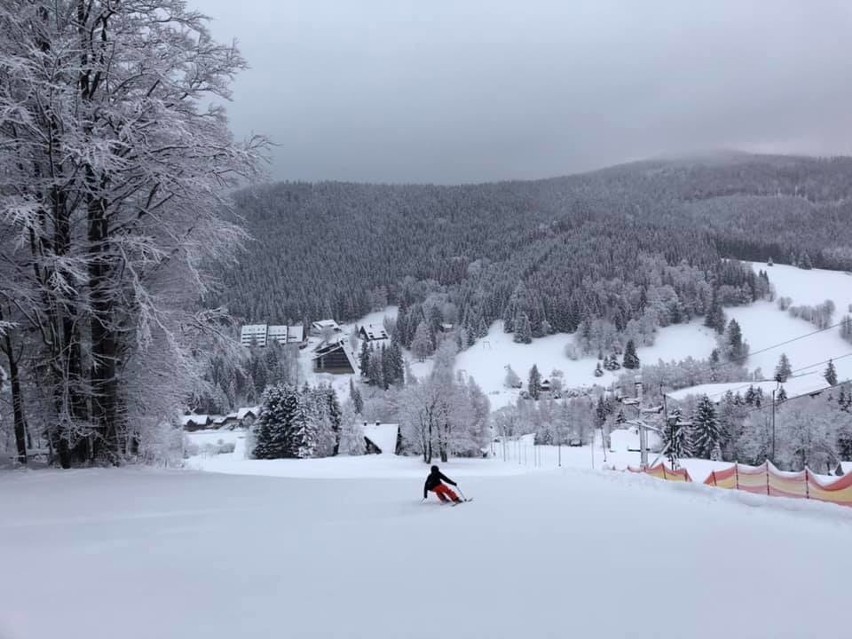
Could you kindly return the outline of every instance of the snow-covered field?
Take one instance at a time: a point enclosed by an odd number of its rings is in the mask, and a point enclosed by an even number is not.
[[[728,318],[737,320],[754,354],[747,363],[750,370],[761,369],[764,376],[770,380],[781,353],[786,353],[796,374],[805,378],[791,382],[788,396],[798,387],[809,390],[824,385],[822,375],[827,359],[834,358],[839,379],[852,378],[852,345],[841,339],[836,328],[775,348],[765,349],[816,331],[816,326],[779,310],[776,304],[763,301],[744,307],[724,309]],[[536,364],[544,377],[550,377],[553,370],[563,371],[565,387],[608,386],[621,371],[596,378],[593,373],[597,359],[591,357],[573,361],[564,356],[564,347],[573,337],[562,334],[534,340],[530,345],[514,343],[512,334],[503,332],[501,321],[491,326],[488,336],[457,357],[457,368],[472,376],[488,395],[494,409],[515,401],[519,392],[504,388],[507,364],[525,381],[529,369]],[[795,305],[817,305],[830,298],[836,304],[835,323],[847,312],[852,299],[852,275],[819,269],[807,270],[778,265],[771,267],[755,262],[752,268],[767,270],[778,295],[791,297]],[[637,349],[642,363],[653,364],[659,361],[676,361],[691,357],[705,360],[715,346],[714,334],[699,319],[689,324],[672,326],[660,329],[655,345]]]
[[[847,552],[852,513],[839,507],[672,484],[621,473],[595,473],[574,469],[495,477],[491,462],[473,462],[467,473],[458,472],[454,462],[444,468],[475,501],[456,508],[420,501],[424,471],[376,479],[290,479],[128,469],[6,473],[0,482],[0,510],[8,515],[0,524],[0,636],[9,639],[60,637],[88,639],[346,637],[355,639],[609,637],[794,637],[835,636],[846,624],[846,576],[852,572],[852,555]]]

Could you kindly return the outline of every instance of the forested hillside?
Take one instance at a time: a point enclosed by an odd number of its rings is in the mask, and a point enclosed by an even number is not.
[[[748,302],[764,293],[753,273],[721,258],[764,260],[827,268],[852,268],[849,225],[852,158],[822,159],[737,154],[690,160],[641,162],[581,175],[537,181],[456,186],[281,183],[244,190],[236,194],[237,207],[254,239],[236,267],[224,273],[225,290],[215,301],[246,321],[296,321],[331,316],[343,320],[355,318],[390,301],[408,307],[438,294],[445,321],[460,322],[475,336],[482,325],[503,317],[511,330],[515,321],[529,321],[531,335],[576,330],[582,321],[603,318],[622,331],[632,319],[663,325],[706,313],[715,289],[724,305]]]

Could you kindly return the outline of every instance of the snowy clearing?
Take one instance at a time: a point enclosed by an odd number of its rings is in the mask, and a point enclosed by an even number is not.
[[[794,515],[785,500],[668,483],[619,473],[602,474],[571,470],[506,477],[465,477],[461,488],[477,501],[456,508],[420,502],[423,476],[381,480],[302,480],[133,470],[7,473],[0,484],[0,508],[9,515],[0,525],[0,561],[10,579],[0,580],[0,635],[11,639],[56,636],[112,639],[120,626],[122,639],[271,637],[456,638],[518,639],[524,637],[670,637],[673,632],[696,639],[715,638],[722,631],[741,637],[805,637],[834,633],[845,624],[845,576],[852,571],[852,558],[846,550],[852,527],[852,513],[839,507],[796,503]],[[707,623],[707,601],[718,601],[724,589],[724,622]],[[791,587],[754,587],[754,579]],[[807,586],[795,587],[797,575],[808,575]],[[615,587],[635,580],[640,587]]]

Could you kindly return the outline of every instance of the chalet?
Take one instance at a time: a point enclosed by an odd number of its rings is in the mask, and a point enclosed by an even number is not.
[[[184,430],[189,431],[193,431],[205,429],[213,422],[209,415],[198,415],[192,414],[190,415],[185,415],[180,418],[180,423]]]
[[[241,328],[240,341],[243,346],[259,346],[263,347],[274,341],[281,345],[296,345],[303,346],[305,343],[305,333],[303,325],[293,325],[295,326],[280,325],[254,324],[256,325],[245,325]]]
[[[442,323],[441,322],[440,327],[441,332],[447,333],[452,331],[453,329],[454,331],[454,325],[451,323]]]
[[[344,339],[338,339],[324,342],[315,349],[312,358],[314,371],[319,373],[344,374],[354,374],[358,367],[355,356]]]
[[[358,334],[360,339],[370,342],[378,342],[382,340],[388,340],[389,337],[383,325],[370,324],[361,326]]]
[[[398,424],[388,424],[377,422],[371,425],[364,421],[363,429],[367,454],[391,454],[395,455],[399,454],[401,447],[400,429]]]
[[[232,430],[241,425],[240,421],[235,413],[233,413],[223,416],[217,416],[212,419],[211,427],[217,429],[225,429]]]
[[[311,323],[311,333],[318,336],[323,335],[326,331],[330,331],[333,333],[338,333],[342,332],[342,329],[336,321],[331,319],[316,321]]]
[[[545,379],[540,383],[539,388],[540,392],[547,393],[551,392],[553,389],[551,382],[547,379]]]

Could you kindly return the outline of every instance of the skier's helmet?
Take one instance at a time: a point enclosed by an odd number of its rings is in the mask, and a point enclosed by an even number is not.
[[[431,468],[431,471],[434,472],[439,472],[439,468],[437,465],[433,465]]]

